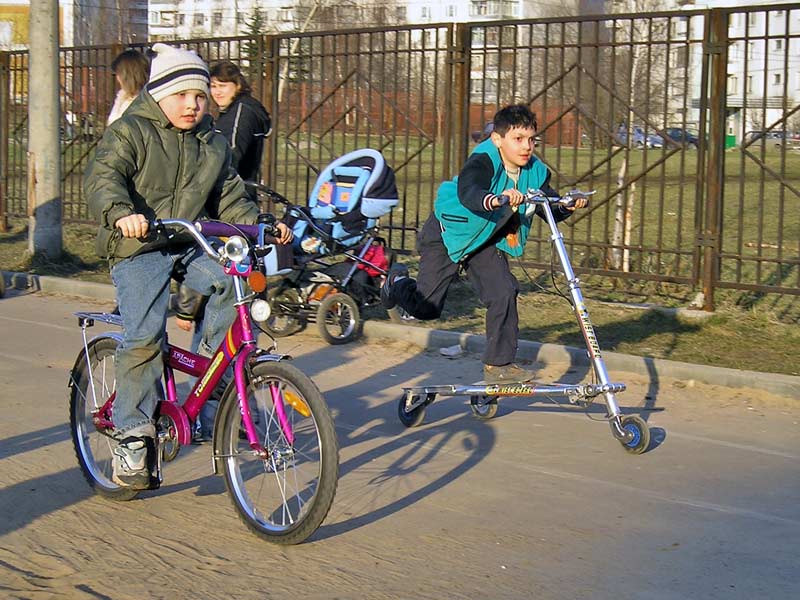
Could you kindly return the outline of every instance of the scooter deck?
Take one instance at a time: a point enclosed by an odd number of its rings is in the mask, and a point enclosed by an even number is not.
[[[475,396],[488,396],[492,397],[507,396],[540,396],[549,395],[578,396],[587,398],[596,396],[607,392],[616,393],[624,391],[627,387],[622,383],[592,384],[546,384],[533,381],[514,383],[493,383],[487,384],[483,381],[479,381],[471,385],[464,385],[458,384],[403,387],[405,395]]]

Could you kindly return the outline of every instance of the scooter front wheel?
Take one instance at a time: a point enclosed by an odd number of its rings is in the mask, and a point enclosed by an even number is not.
[[[623,447],[628,453],[635,454],[641,454],[649,447],[650,441],[650,432],[645,421],[637,416],[629,415],[622,418],[620,423],[622,430],[632,434],[632,438],[627,442],[619,440]]]

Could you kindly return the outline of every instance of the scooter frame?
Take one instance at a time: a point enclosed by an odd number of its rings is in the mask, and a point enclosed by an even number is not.
[[[645,421],[638,416],[621,414],[615,395],[626,389],[625,383],[611,382],[602,356],[597,338],[586,307],[579,280],[573,271],[562,233],[559,231],[551,206],[557,204],[571,206],[579,198],[585,198],[595,192],[572,191],[561,197],[549,197],[539,190],[529,190],[525,199],[526,203],[540,206],[551,233],[551,239],[568,284],[571,303],[586,346],[587,352],[597,383],[562,384],[558,383],[544,384],[538,382],[487,384],[480,382],[470,385],[439,385],[404,387],[398,407],[399,420],[407,427],[415,427],[423,422],[426,407],[435,401],[438,396],[469,396],[471,409],[474,415],[482,419],[490,419],[496,415],[498,397],[564,397],[572,404],[587,407],[600,395],[604,398],[608,419],[614,438],[618,440],[626,451],[633,454],[641,454],[649,447],[650,433]]]

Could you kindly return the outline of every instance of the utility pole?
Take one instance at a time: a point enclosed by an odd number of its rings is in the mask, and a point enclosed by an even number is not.
[[[28,251],[32,254],[43,253],[52,259],[60,257],[62,250],[62,201],[60,195],[61,168],[59,131],[58,66],[59,55],[58,0],[30,0],[29,59],[28,87],[29,95],[28,120],[29,124],[28,167],[28,200],[29,234]]]

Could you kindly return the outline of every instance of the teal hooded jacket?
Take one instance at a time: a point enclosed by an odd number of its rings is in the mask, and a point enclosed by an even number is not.
[[[508,206],[493,210],[487,210],[491,199],[515,185],[507,175],[499,151],[490,138],[476,146],[458,177],[440,184],[434,206],[434,213],[442,228],[442,237],[449,256],[456,264],[489,241],[501,227],[505,225],[513,215],[513,209]],[[522,256],[533,216],[526,216],[526,207],[522,205],[516,209],[519,215],[519,225],[516,236],[502,236],[495,246],[513,257]],[[524,193],[530,189],[540,189],[548,182],[549,172],[546,166],[533,155],[529,162],[521,168],[516,188]],[[469,177],[469,185],[464,185],[464,177]]]

